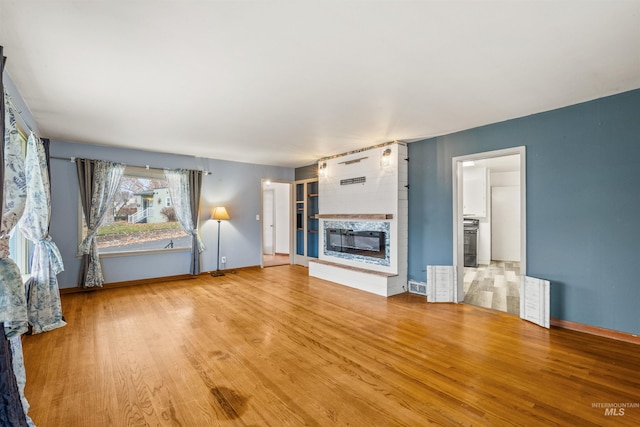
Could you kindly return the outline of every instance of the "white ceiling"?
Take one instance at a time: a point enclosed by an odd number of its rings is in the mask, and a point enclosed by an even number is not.
[[[296,167],[312,163],[319,158],[388,141],[420,139],[532,114],[634,89],[640,88],[640,0],[622,1],[555,0],[551,1],[162,1],[0,0],[0,42],[8,59],[7,70],[28,105],[43,136],[56,139],[272,165]]]

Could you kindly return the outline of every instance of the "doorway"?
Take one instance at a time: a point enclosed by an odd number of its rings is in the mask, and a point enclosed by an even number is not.
[[[526,238],[525,151],[523,146],[511,149],[495,151],[454,158],[454,214],[454,262],[457,267],[457,300],[461,302],[501,311],[518,316],[520,312],[520,281],[526,270]]]
[[[290,264],[291,262],[291,209],[292,211],[291,198],[292,184],[289,182],[277,182],[269,180],[262,180],[261,187],[262,210],[261,222],[262,248],[261,261],[262,267],[267,267]]]

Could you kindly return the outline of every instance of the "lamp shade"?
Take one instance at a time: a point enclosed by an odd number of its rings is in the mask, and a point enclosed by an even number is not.
[[[230,219],[229,215],[225,207],[215,207],[213,210],[212,214],[211,219],[218,220],[226,220]]]

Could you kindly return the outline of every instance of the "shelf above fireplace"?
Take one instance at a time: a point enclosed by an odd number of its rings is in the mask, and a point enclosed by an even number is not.
[[[318,214],[314,217],[324,219],[351,219],[374,220],[380,220],[393,219],[393,214]]]

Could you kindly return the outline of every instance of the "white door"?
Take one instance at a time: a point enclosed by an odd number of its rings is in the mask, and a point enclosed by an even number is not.
[[[525,320],[529,321],[546,328],[550,328],[550,282],[546,280],[525,276],[521,276],[520,297],[520,317]]]
[[[520,252],[521,248],[520,241],[520,186],[496,186],[491,188],[491,211],[492,215],[491,220],[491,259],[499,261],[520,261]]]
[[[427,274],[428,302],[432,303],[445,302],[458,302],[458,295],[456,275],[456,268],[453,266],[445,266],[439,265],[437,266],[427,265]]]
[[[264,189],[263,194],[263,255],[273,255],[275,252],[274,248],[275,244],[275,194],[274,189]]]
[[[275,213],[274,224],[275,232],[274,251],[276,255],[290,254],[291,236],[291,183],[272,183],[275,191]]]

